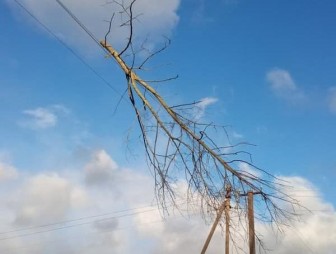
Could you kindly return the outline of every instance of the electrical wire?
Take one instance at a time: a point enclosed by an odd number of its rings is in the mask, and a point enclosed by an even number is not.
[[[158,204],[153,204],[155,205],[151,205],[140,207],[134,208],[115,211],[111,212],[77,218],[56,222],[49,223],[30,227],[26,227],[0,232],[0,235],[4,235],[14,233],[31,230],[51,227],[54,226],[70,223],[79,221],[107,216],[113,214],[118,214],[127,212],[123,214],[116,216],[112,216],[87,222],[79,223],[52,229],[37,231],[39,232],[32,232],[33,234],[38,233],[42,233],[70,227],[79,226],[97,222],[114,219],[115,218],[119,218],[154,211],[158,211]],[[167,208],[176,206],[176,205],[180,206],[181,205],[186,204],[186,202],[180,202],[182,203],[168,205]],[[2,237],[4,238],[0,238],[0,242],[2,240],[11,239],[6,237]],[[142,211],[141,210],[147,208],[152,208]],[[32,233],[27,233],[28,236]],[[22,236],[27,236],[23,233]],[[131,211],[132,213],[126,213]],[[21,235],[17,236],[20,238]]]
[[[141,209],[144,209],[150,207],[154,207],[152,206],[142,206],[144,207],[139,207],[135,208],[122,210],[105,213],[88,216],[77,218],[61,221],[44,224],[36,226],[28,227],[24,227],[16,229],[14,229],[10,231],[6,231],[0,232],[0,235],[3,235],[13,233],[30,230],[41,228],[49,227],[58,225],[63,224],[79,221],[89,219],[97,218],[110,215],[112,214],[116,214],[133,211]]]
[[[106,53],[107,52],[105,48],[103,47],[102,46],[99,41],[93,34],[94,33],[90,32],[88,28],[72,13],[70,9],[65,6],[60,0],[56,0],[56,1],[70,16],[83,30],[87,33],[90,37],[99,47],[100,48]]]
[[[132,216],[136,215],[150,212],[157,211],[157,208],[152,208],[154,209],[150,209],[143,211],[130,213],[124,214],[117,216],[112,216],[105,218],[92,221],[85,222],[68,225],[54,228],[48,229],[32,232],[19,234],[19,235],[4,237],[0,238],[0,241],[8,240],[11,239],[24,237],[33,235],[45,233],[55,231],[71,228],[80,226],[87,225],[98,222],[107,221],[109,220],[116,219],[124,217]],[[35,228],[40,228],[39,226]]]
[[[17,0],[13,1],[22,9],[44,29],[62,45],[68,50],[81,62],[89,69],[100,79],[104,82],[103,83],[113,90],[118,96],[122,96],[122,94],[110,83],[103,77],[89,64],[81,57],[70,47],[61,39],[50,29],[39,19],[29,10],[21,3]],[[100,48],[102,48],[99,43],[89,31],[83,26],[82,28],[86,31],[95,42],[99,44]],[[60,4],[62,4],[61,1]]]
[[[118,231],[127,229],[132,228],[136,226],[140,226],[159,223],[163,223],[163,224],[168,222],[169,221],[162,218],[157,220],[152,220],[144,222],[136,223],[136,225],[130,225],[121,227],[117,227],[112,229],[104,230],[99,232],[95,232],[94,238],[97,234],[104,234],[108,233],[112,231]],[[13,239],[19,237],[23,237],[53,231],[55,231],[78,226],[87,225],[91,223],[87,222],[88,223],[83,223],[74,225],[70,225],[66,227],[58,228],[54,230],[50,230],[41,232],[35,232],[32,234],[27,234],[4,239],[5,240]],[[107,217],[106,220],[140,214],[152,211],[157,211],[157,209],[150,209],[152,210],[148,210],[125,215],[108,218]],[[169,220],[173,219],[186,218],[185,215],[180,214],[180,215],[169,216]],[[15,249],[15,250],[22,249],[26,249],[33,246],[38,245],[39,245],[39,243],[35,243],[28,246],[26,245],[22,247],[16,248]],[[189,213],[188,211],[188,217],[200,216],[200,214],[196,212]],[[126,211],[145,208],[148,207],[153,207],[151,206],[147,206],[143,207],[124,210]],[[105,219],[100,219],[102,220],[96,220],[91,222],[92,223],[98,222],[100,221],[104,221]],[[237,215],[235,215],[230,217],[235,218],[240,217]],[[46,242],[49,243],[57,241],[58,240],[54,240],[50,241]],[[79,237],[77,236],[73,237],[72,235],[72,239],[77,238]],[[90,232],[85,235],[92,234],[94,232]],[[13,248],[9,248],[5,250],[13,250]],[[184,202],[180,204],[183,204],[187,202]],[[122,211],[117,211],[120,212]],[[188,221],[190,220],[185,220]]]
[[[292,233],[293,231],[295,235],[296,234],[303,244],[303,245],[310,253],[315,254],[318,252],[315,252],[311,246],[310,246],[306,240],[305,241],[302,235],[298,229],[292,228]]]
[[[85,233],[85,238],[90,239],[93,237],[99,237],[103,234],[110,233],[111,231],[115,232],[116,231],[126,230],[127,229],[145,225],[163,223],[167,223],[167,220],[161,218],[161,219],[147,221],[145,222],[136,223],[136,225],[131,225],[119,227],[114,228],[97,232],[91,232]],[[32,247],[40,245],[40,243],[35,243],[27,245],[21,247],[13,248],[8,248],[1,251],[10,251],[17,250],[28,249]],[[43,241],[44,244],[49,244],[55,242],[56,242],[60,239],[55,239],[51,240]],[[184,217],[183,215],[174,215],[173,217],[169,217],[169,220],[174,219],[178,219]],[[191,217],[196,216],[197,216],[198,213],[193,213],[187,215]],[[71,237],[71,240],[75,239],[79,237],[78,235]],[[63,253],[65,252],[60,252]]]
[[[55,38],[75,56],[85,65],[98,77],[109,87],[114,90],[117,94],[121,96],[120,92],[116,89],[105,79],[90,65],[82,58],[71,48],[63,41],[57,36],[45,25],[34,15],[21,3],[16,0],[13,1],[19,6],[27,13],[38,23],[50,34]],[[104,221],[124,217],[145,213],[157,210],[158,209],[150,209],[143,211],[124,214],[117,216],[113,216],[106,218],[92,221],[88,222],[79,223],[55,228],[33,232],[28,233],[15,236],[9,237],[0,238],[0,241],[21,237],[59,230],[74,227],[85,225],[101,221]],[[112,213],[107,213],[103,214],[91,216],[70,220],[48,224],[27,228],[20,229],[4,232],[0,232],[0,235],[5,234],[40,228],[48,227],[82,220],[86,219],[90,219],[105,216]],[[101,45],[97,39],[79,19],[59,0],[55,0],[70,16],[90,37],[105,53],[106,51]],[[310,251],[313,253],[312,249],[308,245],[299,235],[299,234],[295,232]],[[134,210],[139,208],[129,209],[123,211],[111,212],[114,213],[119,213]],[[319,197],[317,196],[296,196],[299,197]],[[308,190],[295,190],[298,191],[310,191]],[[324,211],[322,210],[310,210],[313,211]]]
[[[113,219],[131,216],[139,214],[151,212],[155,211],[159,211],[158,203],[155,204],[141,207],[134,208],[115,211],[96,215],[88,216],[67,220],[51,223],[35,226],[16,229],[13,230],[0,232],[0,235],[10,234],[13,233],[31,230],[50,227],[78,221],[88,219],[96,218],[106,216],[111,214],[115,214],[127,212],[131,212],[132,213],[127,213],[116,216],[111,216],[109,217],[86,222],[73,224],[65,226],[48,229],[35,232],[24,233],[19,235],[12,236],[0,238],[0,241],[20,237],[28,236],[38,234],[70,228],[78,226],[86,225],[94,223],[103,221],[107,221]],[[177,204],[173,203],[165,207],[170,208],[177,206],[183,205],[188,203],[184,201]],[[189,205],[193,205],[193,203],[189,203]],[[141,211],[142,209],[146,209],[146,210]],[[151,208],[147,209],[146,208]],[[182,211],[184,210],[179,210]]]

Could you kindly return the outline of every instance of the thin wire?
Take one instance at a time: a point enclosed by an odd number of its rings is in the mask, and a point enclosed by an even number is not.
[[[8,234],[18,232],[36,229],[54,226],[57,225],[69,223],[82,220],[95,218],[109,215],[139,210],[139,209],[143,209],[157,206],[158,204],[153,204],[155,205],[151,205],[140,207],[134,208],[121,210],[102,214],[83,217],[74,219],[51,223],[36,226],[21,228],[15,230],[0,232],[0,235]],[[145,213],[152,211],[157,211],[158,209],[157,207],[156,208],[148,209],[144,211],[140,211],[131,213],[121,214],[123,215],[109,217],[96,220],[80,223],[70,225],[41,231],[28,233],[16,236],[10,237],[6,237],[0,238],[0,241],[9,239],[17,237],[27,236],[32,234],[41,233],[57,230],[69,228],[88,224],[101,221],[110,220],[115,218],[119,218],[138,214]],[[166,207],[174,207],[174,203],[170,205]],[[186,202],[182,202],[178,205],[186,204]]]
[[[318,253],[313,250],[313,249],[306,241],[303,237],[301,233],[299,232],[300,231],[294,228],[292,228],[292,232],[294,232],[298,237],[309,252],[313,254],[314,254]]]
[[[144,209],[150,207],[154,207],[151,205],[147,206],[146,206],[129,209],[122,210],[105,213],[96,215],[88,216],[72,219],[61,221],[51,223],[35,226],[30,227],[26,227],[15,229],[10,231],[6,231],[0,232],[0,235],[8,234],[17,232],[35,229],[41,228],[54,226],[56,225],[69,223],[82,220],[96,218],[106,216],[108,215],[121,213],[139,210],[140,209]]]
[[[112,231],[119,231],[124,230],[135,227],[134,225],[127,225],[129,226],[118,227],[111,229],[105,230],[101,232],[94,232],[96,233],[90,232],[85,234],[85,236],[89,237],[87,236],[94,234],[93,238],[94,237],[97,237],[98,233],[100,235],[108,233]],[[160,223],[167,223],[167,220],[161,219],[157,219],[159,220],[153,220],[145,222],[137,223],[136,226],[140,226],[144,225]],[[35,244],[26,245],[22,247],[14,248],[10,248],[4,250],[12,250],[26,249],[33,246],[40,245],[40,243],[33,243]],[[183,215],[179,215],[179,216],[174,215],[173,217],[169,217],[170,221],[172,219],[178,219],[184,217]],[[45,241],[43,242],[44,244],[49,243],[56,242],[60,239],[56,239],[56,241],[54,237],[54,240],[50,241]],[[73,236],[70,238],[74,239],[79,237],[78,235],[77,236]],[[192,213],[194,214],[190,214],[190,216],[194,216],[198,214],[196,213]]]
[[[104,78],[89,64],[81,57],[70,47],[62,40],[55,34],[40,20],[30,11],[21,3],[17,0],[14,0],[15,3],[20,7],[32,18],[40,25],[51,35],[60,43],[66,48],[79,60],[87,67],[99,78],[103,81],[105,85],[106,85],[114,91],[117,95],[122,96],[120,92],[115,88]],[[97,42],[95,38],[94,40]],[[88,33],[89,35],[91,34],[89,33]]]
[[[16,238],[20,238],[33,235],[45,233],[55,231],[66,229],[79,226],[91,224],[96,222],[107,221],[113,219],[131,216],[139,214],[146,213],[154,211],[157,211],[157,208],[152,208],[154,209],[150,209],[143,211],[139,212],[135,212],[121,215],[117,216],[112,216],[110,217],[97,220],[86,222],[74,224],[61,227],[54,228],[43,230],[38,231],[34,232],[26,233],[14,236],[11,236],[0,238],[0,241],[2,241]]]
[[[100,48],[105,52],[107,52],[105,48],[103,47],[102,46],[99,41],[93,34],[94,33],[90,32],[88,28],[72,13],[70,9],[65,6],[60,0],[56,0],[56,1],[70,16],[91,38],[99,47]]]
[[[108,50],[100,44],[99,40],[95,37],[93,33],[79,20],[71,10],[62,3],[62,1],[58,0],[55,1],[60,5],[62,9],[64,9],[75,22],[86,32],[93,41],[97,44],[99,48],[103,50],[104,53],[110,54]],[[125,99],[124,96],[125,93],[121,94],[119,91],[118,94],[120,97],[120,98],[117,104],[113,113],[113,116],[117,110],[119,105],[122,100],[124,100],[128,102],[129,101]],[[107,35],[110,31],[110,28],[112,27],[109,27],[109,32],[106,34],[105,39],[106,40]],[[113,20],[114,14],[112,15],[111,21]],[[109,24],[111,25],[111,23]]]

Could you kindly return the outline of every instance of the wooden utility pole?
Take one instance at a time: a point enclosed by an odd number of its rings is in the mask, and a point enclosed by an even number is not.
[[[232,188],[229,185],[226,189],[225,201],[223,203],[220,207],[217,214],[216,218],[209,233],[205,243],[202,249],[201,254],[205,254],[206,251],[211,240],[215,230],[221,218],[222,214],[225,209],[226,230],[225,247],[225,254],[229,254],[229,219],[230,201]]]
[[[249,244],[250,254],[254,254],[256,253],[255,246],[255,237],[254,218],[254,210],[253,199],[254,193],[251,191],[250,190],[247,194],[248,202],[248,222],[249,226],[248,230],[249,238]]]
[[[229,191],[227,190],[225,202],[224,201],[225,207],[225,215],[226,227],[225,244],[225,254],[229,254],[229,250],[230,250],[229,246],[230,242],[230,212],[229,214],[230,210],[231,206],[230,207],[231,191],[231,187]]]
[[[209,233],[205,243],[202,249],[201,254],[205,254],[206,251],[213,235],[219,221],[225,208],[225,201],[220,207],[217,214],[216,218]]]

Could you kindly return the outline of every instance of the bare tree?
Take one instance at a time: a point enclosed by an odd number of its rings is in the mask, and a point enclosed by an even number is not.
[[[155,83],[175,80],[177,76],[160,80],[145,80],[140,77],[139,73],[145,69],[150,60],[169,46],[170,40],[166,39],[162,47],[152,51],[148,50],[144,43],[135,43],[134,32],[134,25],[138,20],[139,14],[134,14],[134,8],[137,0],[133,0],[127,3],[115,1],[107,2],[107,4],[114,4],[121,10],[117,13],[121,18],[121,27],[127,27],[129,31],[128,38],[124,47],[117,51],[108,41],[115,15],[114,13],[108,22],[109,27],[104,40],[100,41],[100,45],[104,48],[110,57],[114,59],[124,73],[126,80],[128,97],[134,110],[140,129],[147,159],[153,173],[157,198],[162,207],[166,208],[168,202],[176,203],[176,183],[181,178],[185,180],[188,186],[186,199],[191,202],[195,199],[199,200],[203,215],[209,213],[213,215],[221,208],[225,197],[225,190],[230,187],[234,206],[239,219],[232,222],[231,226],[245,225],[246,211],[246,196],[242,197],[241,193],[251,191],[259,193],[258,197],[261,208],[256,212],[260,219],[280,225],[286,219],[290,218],[295,212],[295,205],[299,205],[296,200],[287,195],[283,189],[286,183],[256,166],[249,159],[250,153],[240,149],[249,143],[240,143],[232,145],[228,142],[220,144],[212,137],[220,135],[228,136],[225,126],[218,126],[213,123],[202,122],[201,118],[196,117],[195,112],[200,109],[200,102],[197,101],[178,105],[169,105],[155,88]],[[258,174],[253,173],[239,169],[241,163],[245,164],[254,169]],[[292,209],[283,209],[280,203],[284,203]],[[240,234],[238,230],[231,234]],[[141,51],[146,53],[139,57]],[[245,238],[244,233],[240,237]]]
[[[216,125],[212,123],[203,123],[193,114],[198,107],[200,102],[195,102],[170,106],[151,84],[175,79],[176,77],[161,80],[145,81],[136,72],[144,69],[149,60],[167,48],[170,43],[169,39],[160,49],[148,54],[139,64],[135,65],[137,52],[134,48],[133,42],[134,32],[134,23],[140,15],[134,15],[133,11],[136,0],[132,0],[129,5],[115,1],[112,2],[122,7],[121,13],[127,18],[120,26],[129,26],[129,37],[125,46],[119,52],[107,43],[107,39],[111,29],[112,17],[109,28],[104,40],[100,43],[119,65],[126,77],[128,95],[136,115],[140,128],[143,142],[149,163],[153,170],[157,195],[163,206],[168,199],[174,200],[174,183],[182,174],[188,183],[190,197],[197,193],[205,205],[216,209],[223,201],[223,193],[226,186],[231,186],[233,194],[250,190],[259,192],[269,212],[270,218],[277,221],[280,215],[284,215],[282,210],[279,210],[273,198],[279,198],[290,203],[294,201],[285,195],[277,185],[281,186],[280,181],[274,182],[275,177],[246,160],[237,158],[237,156],[247,152],[235,148],[248,143],[241,143],[227,146],[220,146],[210,135],[221,130],[227,136],[225,127]],[[237,163],[244,163],[262,173],[265,179],[248,172],[237,169]],[[139,50],[146,50],[142,45]],[[237,200],[242,198],[235,196]]]

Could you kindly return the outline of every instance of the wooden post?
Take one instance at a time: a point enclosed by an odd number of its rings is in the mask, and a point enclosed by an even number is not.
[[[205,243],[202,249],[201,254],[205,254],[206,251],[213,235],[219,221],[225,208],[225,201],[220,207],[217,214],[216,218],[209,233]]]
[[[249,227],[248,231],[249,237],[249,244],[250,254],[256,254],[255,243],[255,238],[254,219],[254,208],[253,199],[254,193],[251,191],[250,190],[247,194],[248,198],[248,219]]]
[[[225,201],[223,203],[220,207],[217,214],[216,218],[209,233],[205,243],[202,249],[201,254],[205,254],[206,251],[213,235],[216,228],[221,218],[222,214],[225,209],[226,230],[225,247],[225,254],[229,254],[229,217],[230,203],[231,193],[232,189],[231,186],[227,186],[226,189]]]
[[[229,250],[230,250],[229,246],[230,242],[230,212],[229,214],[230,208],[230,195],[227,195],[225,202],[225,218],[226,224],[225,247],[225,254],[229,254]]]

